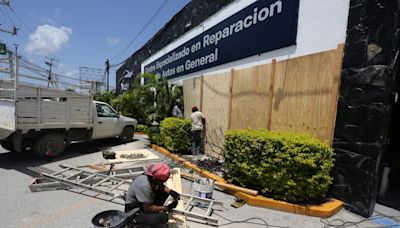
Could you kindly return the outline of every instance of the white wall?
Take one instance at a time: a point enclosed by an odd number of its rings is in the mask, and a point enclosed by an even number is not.
[[[297,39],[297,45],[292,46],[280,49],[228,63],[175,78],[170,80],[173,83],[181,83],[182,80],[195,76],[211,74],[227,71],[233,68],[240,69],[262,64],[269,63],[274,59],[281,60],[302,56],[314,53],[321,52],[337,48],[337,45],[345,42],[350,0],[300,0]],[[255,0],[237,0],[214,15],[196,27],[165,47],[143,62],[141,66],[143,72],[144,66],[152,62],[177,47],[193,38],[249,5],[255,2]]]

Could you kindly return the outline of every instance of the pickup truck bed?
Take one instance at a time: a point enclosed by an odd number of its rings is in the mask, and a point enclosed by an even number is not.
[[[89,128],[93,127],[92,116],[92,96],[54,89],[37,87],[24,84],[17,84],[16,93],[16,100],[12,99],[14,95],[13,87],[15,83],[8,81],[0,80],[0,91],[3,91],[0,95],[0,130],[11,131],[21,130],[25,131],[33,129],[34,130],[62,128],[68,130],[71,128]],[[0,134],[0,139],[4,139],[4,133]]]

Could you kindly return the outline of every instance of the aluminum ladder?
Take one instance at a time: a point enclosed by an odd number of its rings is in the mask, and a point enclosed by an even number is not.
[[[143,174],[143,167],[137,167],[115,170],[108,175],[104,174],[109,172],[104,172],[100,173],[87,171],[82,169],[63,165],[59,165],[62,169],[58,171],[54,171],[44,167],[29,167],[29,169],[42,175],[45,179],[50,180],[50,182],[38,183],[32,183],[30,188],[40,191],[64,189],[89,196],[119,204],[124,206],[124,198],[131,181],[123,178],[129,178],[131,179],[139,175]],[[213,206],[223,206],[222,202],[181,193],[180,195],[185,205],[184,210],[173,209],[173,213],[183,215],[192,219],[196,222],[198,222],[214,226],[218,226],[218,219],[212,216],[213,210]],[[203,208],[204,213],[199,213],[191,212],[198,202],[207,206]],[[77,192],[72,189],[79,188],[97,193],[96,195],[85,194],[81,191]]]

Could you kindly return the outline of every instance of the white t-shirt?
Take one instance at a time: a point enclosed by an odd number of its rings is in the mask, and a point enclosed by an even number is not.
[[[203,113],[199,111],[197,111],[191,114],[192,126],[191,131],[196,131],[203,130],[203,124],[202,120],[204,117]]]

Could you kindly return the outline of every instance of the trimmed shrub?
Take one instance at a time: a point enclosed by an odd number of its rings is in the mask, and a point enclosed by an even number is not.
[[[160,131],[160,127],[157,125],[153,125],[155,126],[149,126],[146,132],[146,133],[149,137],[150,142],[153,144],[160,145],[158,146],[163,146],[163,142],[161,138]]]
[[[136,132],[140,132],[147,133],[148,129],[148,127],[146,125],[138,124],[136,130]]]
[[[224,157],[228,171],[229,178],[234,182],[242,186],[257,190],[263,195],[276,199],[283,200],[295,203],[313,203],[325,201],[325,195],[332,180],[329,173],[334,165],[333,151],[328,145],[309,135],[305,134],[277,132],[270,132],[266,130],[231,130],[226,132],[225,137]]]
[[[165,147],[170,151],[174,153],[184,153],[190,150],[191,142],[190,134],[191,126],[191,119],[185,119],[173,117],[169,117],[171,118],[166,118],[161,122],[160,127],[160,131],[162,140]]]

